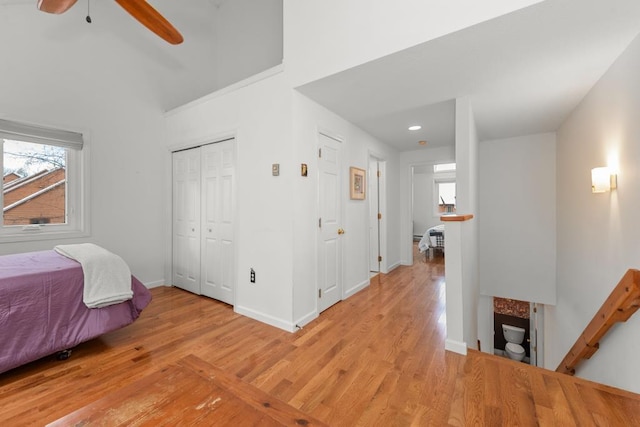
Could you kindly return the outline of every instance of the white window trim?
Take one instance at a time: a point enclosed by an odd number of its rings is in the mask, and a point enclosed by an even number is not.
[[[37,143],[47,145],[53,145],[82,151],[84,139],[82,133],[68,131],[44,127],[37,125],[22,123],[0,119],[0,138],[20,141]]]
[[[66,170],[67,178],[67,224],[38,224],[19,226],[5,226],[0,223],[0,243],[6,243],[78,238],[89,236],[89,191],[90,185],[88,166],[90,159],[90,153],[87,134],[77,134],[65,131],[57,131],[45,128],[40,128],[58,135],[72,134],[81,136],[81,141],[73,140],[66,144],[53,139],[44,139],[49,135],[45,135],[41,140],[37,137],[29,138],[14,134],[11,138],[4,127],[0,131],[0,139],[10,139],[67,147],[67,156],[68,162]],[[31,126],[17,123],[0,120],[0,126],[13,123],[17,126]],[[0,192],[0,205],[4,206],[2,192]],[[0,167],[3,162],[3,156],[0,156]],[[0,148],[2,148],[2,141],[0,140]]]

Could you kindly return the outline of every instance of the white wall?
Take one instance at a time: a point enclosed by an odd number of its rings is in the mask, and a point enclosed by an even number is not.
[[[229,89],[166,113],[168,141],[165,153],[169,156],[168,147],[180,147],[212,141],[220,137],[235,134],[237,138],[236,238],[237,262],[235,311],[287,330],[293,330],[292,263],[294,180],[299,174],[299,167],[294,161],[291,133],[292,94],[282,73],[274,70],[271,76],[248,85],[242,83],[233,90]],[[272,163],[280,163],[280,177],[271,176]],[[256,271],[256,283],[249,283],[250,267]],[[163,190],[169,195],[172,189],[168,186]],[[165,226],[170,228],[170,220]]]
[[[58,243],[93,242],[122,256],[139,279],[148,285],[163,284],[164,243],[162,210],[165,193],[161,183],[165,174],[162,154],[164,121],[152,86],[143,70],[131,65],[136,62],[136,52],[124,43],[106,37],[99,29],[94,33],[78,33],[77,37],[60,40],[61,34],[45,31],[45,20],[53,18],[39,12],[30,4],[26,6],[12,5],[10,9],[3,6],[0,17],[0,54],[3,58],[2,77],[0,81],[0,117],[88,133],[90,160],[86,166],[91,178],[89,182],[91,234],[87,238],[72,240],[49,240],[27,243],[1,243],[0,253],[4,254],[49,249]],[[61,30],[66,29],[65,17],[60,17]],[[116,46],[118,55],[110,54]]]
[[[545,312],[547,352],[545,356],[548,368],[555,369],[564,356],[628,268],[640,268],[640,228],[637,223],[640,209],[640,175],[638,169],[640,162],[640,81],[637,76],[640,69],[640,40],[636,38],[585,98],[557,132],[557,270],[558,297],[556,307],[548,307]],[[637,338],[640,327],[640,314],[636,313],[630,320],[613,328],[601,342],[600,349],[577,369],[578,376],[640,393],[640,366],[636,363],[640,348],[640,342]],[[590,169],[608,164],[619,166],[618,189],[610,193],[592,194],[590,187]]]
[[[413,168],[440,163],[448,163],[455,162],[455,149],[453,145],[448,147],[426,148],[418,150],[403,152],[400,153],[400,170],[398,175],[399,181],[401,210],[399,243],[401,250],[401,264],[406,265],[413,265],[413,219],[412,215],[413,209]]]
[[[222,88],[282,63],[283,35],[283,0],[234,0],[223,2],[218,8],[218,12],[215,16],[215,30],[217,46],[215,52],[217,56],[215,71],[217,72],[216,83],[218,88]]]
[[[295,87],[433,39],[539,2],[541,0],[495,0],[480,2],[468,0],[399,0],[392,2],[381,0],[305,0],[284,0],[284,61],[292,77],[292,82]]]
[[[548,304],[556,304],[556,139],[555,134],[549,133],[482,142],[479,147],[479,218],[478,222],[480,247],[479,256],[479,269],[480,291],[483,295],[501,297]]]
[[[426,230],[440,223],[439,218],[434,215],[433,186],[433,169],[429,166],[421,168],[415,167],[412,178],[413,182],[413,197],[412,210],[413,226],[412,231],[414,235],[420,235],[424,234]],[[416,172],[419,170],[423,170],[423,172]]]
[[[356,127],[290,88],[285,74],[277,68],[264,74],[264,79],[254,78],[238,84],[168,113],[166,117],[169,136],[168,147],[179,148],[214,140],[221,136],[236,134],[238,147],[237,184],[237,288],[235,306],[236,311],[286,330],[293,330],[296,324],[302,325],[316,317],[317,273],[317,229],[318,205],[317,160],[318,130],[343,138],[343,160],[344,246],[344,292],[347,297],[369,283],[368,252],[368,209],[366,203],[348,200],[348,166],[366,168],[370,151],[374,152],[387,161],[389,189],[397,188],[397,153]],[[399,196],[390,190],[387,195],[389,231],[386,248],[390,262],[398,264],[400,257],[398,234],[399,214]],[[271,177],[272,163],[280,163],[280,177]],[[300,176],[300,163],[308,164],[308,177]],[[249,268],[256,270],[256,284],[249,283]]]
[[[392,190],[398,186],[398,155],[395,150],[382,143],[355,126],[301,94],[294,91],[293,126],[293,139],[295,143],[295,164],[298,169],[298,176],[294,178],[295,196],[294,208],[293,273],[294,317],[296,323],[305,323],[316,316],[317,282],[317,240],[318,194],[317,167],[318,131],[343,139],[342,156],[342,177],[343,227],[347,233],[343,236],[344,252],[344,279],[343,284],[344,296],[348,297],[369,284],[369,215],[366,201],[349,200],[349,167],[354,166],[364,169],[368,168],[369,152],[386,161],[386,188],[388,236],[386,243],[387,266],[400,264],[400,252],[398,236],[400,211],[398,193]],[[308,177],[304,178],[299,176],[299,163],[308,164]]]

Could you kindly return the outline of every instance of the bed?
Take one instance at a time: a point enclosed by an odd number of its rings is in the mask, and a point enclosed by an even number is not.
[[[80,264],[51,250],[12,255],[0,256],[0,373],[49,355],[72,348],[79,344],[132,323],[151,300],[151,294],[141,282],[131,275],[133,296],[130,300],[100,308],[88,308],[83,302],[83,271]]]
[[[444,234],[444,223],[430,228],[425,232],[418,244],[418,248],[421,253],[426,253],[427,257],[429,254],[430,249],[432,255],[434,250],[440,250],[444,252],[444,241],[445,243]]]

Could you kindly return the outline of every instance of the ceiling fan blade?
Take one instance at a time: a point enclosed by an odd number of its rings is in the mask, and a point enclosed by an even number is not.
[[[60,14],[65,12],[75,4],[77,0],[38,0],[37,4],[37,8],[41,11],[54,14]]]
[[[115,0],[117,3],[142,24],[150,30],[171,44],[179,44],[183,42],[183,36],[156,10],[144,0]]]

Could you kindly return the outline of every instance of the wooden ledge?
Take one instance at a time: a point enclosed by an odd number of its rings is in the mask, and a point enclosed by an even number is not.
[[[440,217],[440,220],[445,222],[452,221],[459,221],[457,222],[466,221],[471,219],[475,216],[472,214],[464,214],[456,215],[444,215]]]

